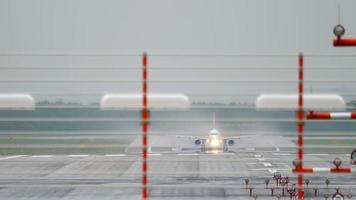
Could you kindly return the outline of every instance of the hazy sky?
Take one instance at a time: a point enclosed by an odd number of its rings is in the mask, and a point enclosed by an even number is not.
[[[352,0],[197,0],[156,0],[146,1],[124,0],[0,0],[0,53],[17,52],[88,52],[92,53],[121,52],[139,53],[143,51],[168,53],[211,52],[252,52],[269,53],[328,52],[337,53],[356,52],[356,48],[336,48],[332,46],[333,28],[337,22],[337,4],[341,4],[341,22],[346,28],[346,36],[356,37],[356,1]],[[102,66],[140,67],[140,57],[121,58],[61,57],[0,57],[0,66],[47,66],[49,70],[3,70],[0,74],[2,80],[140,80],[140,70],[100,70]],[[158,80],[296,80],[297,75],[295,70],[283,70],[274,71],[266,70],[165,70],[152,70],[150,79]],[[262,84],[240,83],[219,84],[212,82],[203,82],[197,83],[151,83],[150,90],[156,92],[209,93],[233,93],[296,92],[296,84]],[[5,83],[1,82],[0,91],[5,92],[66,93],[75,93],[136,92],[140,91],[140,83],[124,83]],[[296,66],[297,58],[267,58],[247,57],[241,58],[207,57],[171,57],[167,58],[155,57],[150,59],[150,66],[174,67],[189,66],[201,67],[246,66],[266,67],[271,66]],[[306,67],[311,66],[325,67],[355,66],[355,70],[325,71],[307,71],[306,80],[354,80],[356,73],[356,58],[327,57],[317,58],[306,58]],[[355,84],[334,84],[313,84],[313,91],[346,92],[356,92]],[[239,97],[197,97],[192,95],[193,100],[203,100],[242,101],[248,99]],[[96,66],[98,70],[50,70],[54,66]],[[91,101],[89,97],[76,97],[75,99]]]

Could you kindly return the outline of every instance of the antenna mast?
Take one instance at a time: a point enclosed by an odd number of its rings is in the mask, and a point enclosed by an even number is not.
[[[342,23],[341,22],[341,12],[340,3],[338,3],[338,24]]]

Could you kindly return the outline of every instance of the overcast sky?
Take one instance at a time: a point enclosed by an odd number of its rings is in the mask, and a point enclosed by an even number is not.
[[[154,0],[148,1],[120,0],[0,0],[0,53],[21,52],[78,52],[101,53],[113,52],[132,53],[151,52],[174,53],[205,52],[294,53],[303,52],[332,53],[345,53],[356,52],[356,48],[336,48],[332,46],[333,28],[338,22],[337,8],[339,2],[341,7],[341,22],[346,28],[346,37],[356,37],[356,1],[352,0],[200,0]],[[99,70],[102,66],[140,67],[140,57],[100,58],[84,57],[0,57],[0,66],[46,66],[48,70],[3,70],[0,74],[2,80],[140,80],[140,70]],[[151,80],[296,80],[297,75],[295,70],[208,70],[151,70],[150,75]],[[296,84],[256,84],[246,83],[220,84],[203,81],[199,83],[154,83],[149,86],[152,92],[209,93],[241,93],[296,92]],[[173,57],[165,58],[155,57],[150,59],[150,66],[175,67],[203,67],[207,66],[218,67],[228,66],[237,67],[251,66],[266,67],[270,66],[295,67],[297,63],[297,58],[269,58],[247,57],[241,58],[207,57]],[[0,92],[70,93],[139,92],[141,85],[137,83],[86,83],[62,83],[0,83]],[[356,70],[320,71],[306,71],[306,80],[355,80]],[[306,58],[306,67],[311,66],[326,67],[356,66],[356,58],[332,57],[313,58]],[[355,84],[334,84],[313,84],[313,92],[331,92],[356,93]],[[207,100],[230,101],[244,101],[252,98],[230,97],[199,97],[191,95],[193,99],[199,101]],[[96,66],[98,70],[49,70],[53,66]],[[92,101],[90,97],[76,97],[75,100]]]

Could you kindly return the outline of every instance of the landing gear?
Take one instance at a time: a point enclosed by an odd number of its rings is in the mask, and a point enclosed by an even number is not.
[[[229,152],[230,151],[229,147],[234,145],[234,140],[230,139],[224,139],[223,147],[223,151],[225,152]]]
[[[201,152],[205,153],[206,151],[206,140],[204,139],[202,140],[201,141]]]
[[[224,140],[223,147],[223,152],[228,152],[229,151],[229,147],[228,140]]]
[[[344,195],[343,194],[339,192],[339,187],[338,189],[337,187],[336,192],[337,193],[333,194],[332,199],[335,200],[343,200],[344,199]]]
[[[194,141],[195,145],[200,146],[200,152],[206,152],[206,140],[204,139],[198,139]]]

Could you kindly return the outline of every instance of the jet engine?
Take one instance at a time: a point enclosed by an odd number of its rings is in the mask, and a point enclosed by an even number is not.
[[[332,198],[334,200],[344,200],[344,196],[340,193],[336,193],[338,194],[334,194]]]
[[[228,140],[228,144],[229,146],[233,146],[234,144],[234,140]]]
[[[356,149],[352,151],[354,152],[351,153],[351,164],[352,164],[356,165]]]
[[[201,140],[195,140],[194,144],[195,142],[195,145],[199,146],[203,143],[202,142]]]

